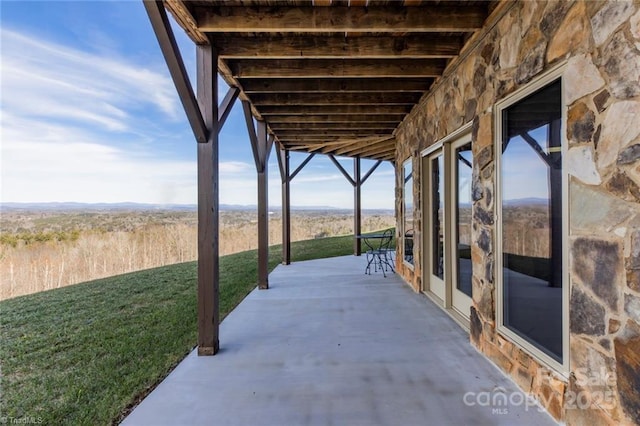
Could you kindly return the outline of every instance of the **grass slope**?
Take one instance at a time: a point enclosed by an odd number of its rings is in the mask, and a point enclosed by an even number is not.
[[[0,302],[0,418],[15,419],[30,419],[41,424],[109,424],[117,421],[126,408],[164,377],[194,347],[196,340],[196,262],[189,262],[117,276],[8,300]],[[254,287],[257,280],[257,254],[255,250],[221,257],[220,263],[220,310],[224,318]],[[293,261],[351,254],[353,238],[345,236],[292,243]],[[270,249],[270,271],[281,261],[281,247],[276,245]]]

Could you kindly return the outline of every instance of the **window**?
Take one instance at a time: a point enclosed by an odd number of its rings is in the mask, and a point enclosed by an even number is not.
[[[404,184],[403,188],[404,208],[403,228],[404,236],[404,261],[412,265],[413,265],[413,237],[414,233],[413,218],[413,182],[412,163],[410,158],[403,164],[403,176]]]
[[[497,272],[499,284],[499,319],[507,335],[532,348],[542,357],[563,365],[565,358],[565,326],[563,318],[564,295],[563,240],[565,234],[562,159],[562,93],[561,81],[556,79],[542,88],[498,109],[501,137],[495,150],[500,152],[498,175],[500,197],[498,201],[499,219],[497,236],[500,247]]]

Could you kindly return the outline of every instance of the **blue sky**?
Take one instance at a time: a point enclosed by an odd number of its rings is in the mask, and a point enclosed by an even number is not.
[[[504,200],[511,200],[527,198],[549,199],[549,188],[548,167],[531,146],[526,143],[522,137],[518,136],[511,139],[503,155],[502,164],[502,196]],[[544,125],[528,132],[538,143],[544,151],[548,153],[548,126]]]
[[[196,202],[196,144],[149,23],[141,1],[0,1],[0,83],[1,167],[0,200],[7,202],[125,202],[192,204]],[[220,202],[226,204],[256,204],[256,174],[240,104],[234,108],[220,136]],[[325,205],[348,208],[353,206],[353,188],[325,156],[316,156],[294,180],[291,187],[292,204],[298,206]],[[363,187],[363,208],[393,208],[394,186],[393,167],[387,162],[380,166]],[[184,60],[193,82],[195,69],[195,47],[180,28],[173,26]],[[270,161],[269,197],[271,206],[281,205],[279,170],[273,151]],[[291,153],[292,170],[306,155]],[[362,160],[363,175],[374,162]],[[348,171],[352,169],[352,159],[340,161]],[[221,98],[227,89],[223,86],[220,91]]]

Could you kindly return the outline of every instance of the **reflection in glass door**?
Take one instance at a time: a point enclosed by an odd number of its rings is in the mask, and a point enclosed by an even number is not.
[[[563,219],[562,122],[562,83],[558,80],[502,110],[502,152],[499,160],[501,207],[498,238],[501,243],[501,268],[500,275],[502,287],[502,323],[508,330],[527,342],[558,363],[563,363],[566,356],[564,347],[563,292]]]
[[[428,245],[429,261],[427,266],[429,271],[428,289],[443,301],[446,301],[446,292],[444,280],[444,267],[445,263],[444,240],[444,202],[445,198],[444,189],[444,161],[442,153],[438,152],[428,158],[429,194],[430,192],[428,207],[429,220],[428,227]]]
[[[411,265],[414,265],[413,252],[413,237],[414,233],[413,216],[414,209],[413,206],[413,183],[412,160],[410,159],[405,162],[403,169],[404,178],[403,195],[404,202],[403,217],[403,227],[404,249],[403,253],[405,262]]]
[[[422,161],[423,171],[424,204],[423,209],[425,221],[423,244],[425,248],[423,276],[424,289],[440,299],[444,308],[451,311],[463,323],[469,319],[472,302],[472,269],[471,252],[472,230],[472,181],[473,159],[470,125],[467,125],[448,137],[430,151],[425,153]]]
[[[472,290],[471,236],[471,187],[473,158],[470,134],[451,144],[453,178],[451,181],[453,198],[452,205],[453,235],[451,235],[453,252],[451,257],[453,261],[451,286],[452,306],[467,319],[470,313]]]

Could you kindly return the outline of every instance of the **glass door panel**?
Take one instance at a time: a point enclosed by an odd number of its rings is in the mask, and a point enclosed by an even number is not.
[[[472,147],[469,134],[452,145],[452,171],[453,177],[451,181],[453,198],[452,202],[453,224],[452,246],[453,250],[452,256],[453,260],[452,277],[452,306],[468,319],[470,313],[472,290],[471,236],[471,207],[472,203],[471,194],[472,168],[473,162]]]
[[[429,262],[428,266],[429,274],[429,290],[444,301],[446,300],[446,292],[444,280],[444,264],[445,260],[444,249],[444,202],[445,198],[444,189],[444,159],[442,153],[438,153],[428,158],[429,176],[429,206],[428,210],[429,214]]]

